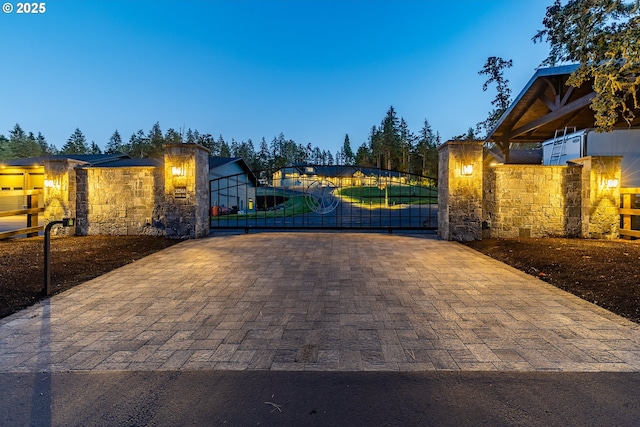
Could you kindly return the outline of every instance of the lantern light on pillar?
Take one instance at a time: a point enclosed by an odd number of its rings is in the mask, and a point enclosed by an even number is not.
[[[184,176],[184,168],[179,166],[172,166],[171,170],[174,177],[183,176]]]

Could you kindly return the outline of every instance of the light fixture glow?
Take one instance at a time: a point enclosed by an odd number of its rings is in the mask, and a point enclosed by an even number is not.
[[[44,182],[44,186],[47,188],[53,188],[54,186],[54,181],[51,179],[45,179]]]
[[[174,166],[170,169],[172,170],[172,175],[175,176],[183,176],[184,174],[183,168],[178,166]]]
[[[616,188],[618,185],[618,179],[608,179],[606,182],[607,187],[610,188]]]
[[[473,165],[471,164],[464,164],[466,165],[462,165],[462,167],[461,174],[464,176],[469,176],[473,174]]]

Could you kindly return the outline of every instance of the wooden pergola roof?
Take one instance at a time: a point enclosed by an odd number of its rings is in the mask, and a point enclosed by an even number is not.
[[[595,122],[594,113],[590,106],[592,100],[595,96],[591,82],[584,84],[577,89],[566,84],[570,74],[578,68],[578,64],[538,69],[524,88],[495,126],[489,133],[487,140],[496,143],[504,153],[508,155],[509,145],[515,143],[537,143],[553,138],[556,130],[573,129],[579,130],[594,127]],[[640,116],[634,122],[632,126],[640,125]],[[628,127],[627,123],[621,119],[620,126]]]

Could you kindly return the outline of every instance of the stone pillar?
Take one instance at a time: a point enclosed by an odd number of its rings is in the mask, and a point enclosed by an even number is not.
[[[619,237],[620,216],[619,218],[620,196],[621,168],[622,157],[612,156],[589,156],[570,161],[582,165],[582,213],[581,217],[582,227],[582,237],[589,238],[601,238],[614,239]]]
[[[482,223],[483,141],[449,141],[438,148],[439,163],[438,180],[438,235],[445,240],[465,241],[482,240]]]
[[[49,159],[44,161],[44,219],[45,225],[52,221],[60,220],[65,217],[77,218],[77,207],[76,203],[78,190],[76,178],[76,167],[85,163],[69,159]],[[75,227],[54,227],[51,234],[75,234]],[[80,189],[81,192],[87,189]]]
[[[165,185],[164,198],[164,219],[166,236],[172,238],[199,238],[209,234],[209,198],[208,179],[209,165],[208,161],[210,150],[198,144],[166,144],[164,148],[164,181]]]

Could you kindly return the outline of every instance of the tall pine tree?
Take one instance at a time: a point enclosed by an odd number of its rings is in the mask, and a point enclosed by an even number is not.
[[[67,154],[89,154],[90,150],[85,137],[81,130],[78,128],[76,128],[62,148],[60,153]]]

